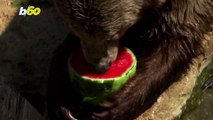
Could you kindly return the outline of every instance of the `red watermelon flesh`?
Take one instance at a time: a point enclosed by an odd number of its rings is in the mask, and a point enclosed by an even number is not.
[[[111,78],[115,78],[120,76],[128,70],[132,65],[134,61],[133,57],[131,56],[131,52],[127,49],[123,47],[121,47],[118,52],[118,54],[117,58],[111,65],[108,71],[107,71],[103,73],[99,73],[95,72],[93,68],[87,63],[81,50],[77,50],[73,56],[72,57],[70,61],[72,67],[75,71],[78,74],[85,77],[95,79],[102,79],[106,80]]]

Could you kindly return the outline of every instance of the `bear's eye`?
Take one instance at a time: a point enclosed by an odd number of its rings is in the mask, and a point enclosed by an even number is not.
[[[111,37],[112,38],[108,40],[114,40],[112,41],[117,40],[119,39],[119,35],[116,33],[115,35]]]
[[[120,40],[124,35],[128,29],[130,27],[126,27],[128,28],[123,29],[118,32],[113,36],[112,36],[111,40]]]

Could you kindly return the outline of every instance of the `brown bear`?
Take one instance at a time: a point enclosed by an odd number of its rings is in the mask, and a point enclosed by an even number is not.
[[[50,72],[49,88],[48,93],[48,107],[51,120],[88,120],[92,119],[97,120],[130,120],[135,118],[148,108],[156,99],[162,91],[166,89],[169,85],[180,77],[192,63],[192,59],[203,53],[202,45],[203,35],[212,30],[211,25],[213,22],[213,0],[54,0],[55,5],[70,29],[71,33],[60,47],[56,51],[54,55]],[[67,59],[74,49],[81,47],[88,63],[92,65],[97,72],[103,72],[107,71],[111,63],[116,59],[118,48],[122,45],[128,47],[135,53],[138,62],[136,75],[132,78],[118,91],[109,96],[104,102],[97,105],[93,105],[86,103],[82,103],[82,97],[79,92],[73,89],[74,85],[70,83],[69,77],[67,71]]]

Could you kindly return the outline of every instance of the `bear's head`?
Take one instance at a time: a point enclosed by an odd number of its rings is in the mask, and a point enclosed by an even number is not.
[[[148,8],[151,6],[159,6],[166,1],[164,0],[55,0],[56,5],[62,14],[72,33],[80,39],[83,52],[87,62],[94,66],[97,72],[103,72],[107,70],[112,62],[116,59],[119,46],[119,41],[128,29],[133,25],[139,21],[143,13],[143,9]],[[62,4],[64,5],[59,5]]]

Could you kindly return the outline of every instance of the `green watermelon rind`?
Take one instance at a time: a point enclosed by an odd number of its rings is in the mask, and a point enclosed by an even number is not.
[[[119,77],[104,79],[96,79],[83,76],[79,75],[71,66],[69,62],[68,63],[68,68],[69,74],[71,81],[72,82],[76,84],[76,87],[84,97],[83,100],[83,102],[88,102],[96,104],[104,100],[109,95],[114,92],[115,92],[121,88],[129,79],[133,77],[136,72],[137,65],[137,61],[135,56],[132,51],[127,48],[124,48],[128,51],[127,52],[131,54],[133,61],[132,65]],[[70,62],[70,59],[69,60]]]

